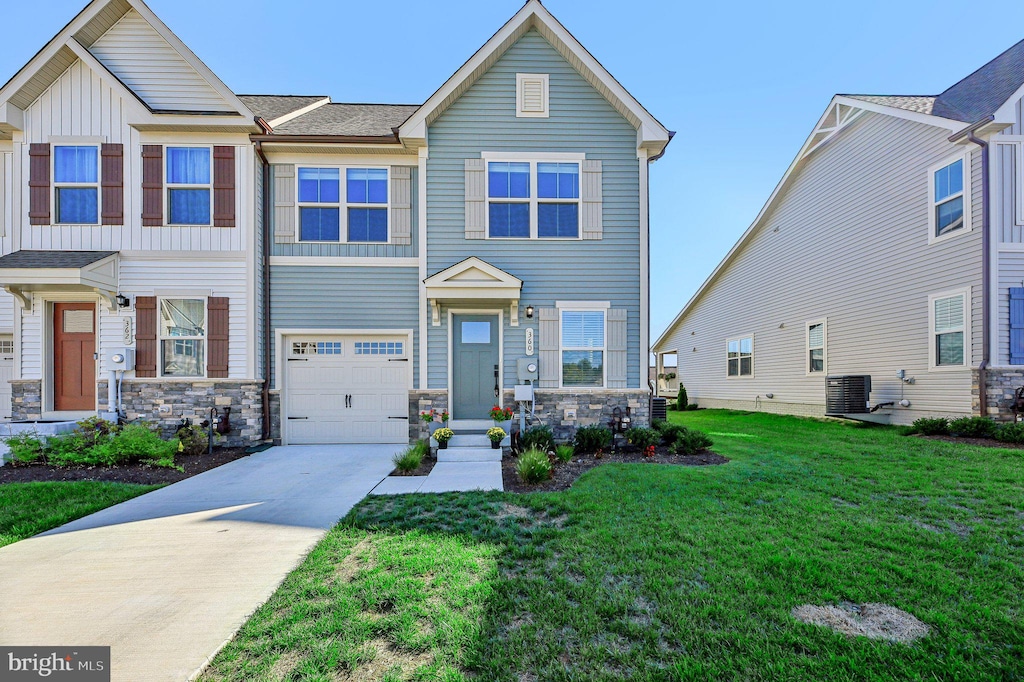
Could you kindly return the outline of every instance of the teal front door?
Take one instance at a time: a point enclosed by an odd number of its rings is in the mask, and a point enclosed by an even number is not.
[[[497,401],[495,390],[498,385],[499,347],[498,317],[494,315],[456,314],[453,318],[452,341],[452,415],[454,419],[488,419],[490,409]]]

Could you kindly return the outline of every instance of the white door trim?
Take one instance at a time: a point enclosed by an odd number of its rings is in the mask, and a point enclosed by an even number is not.
[[[449,395],[448,403],[450,411],[454,403],[453,374],[453,316],[459,314],[497,315],[498,319],[499,379],[499,391],[504,392],[504,348],[503,344],[504,312],[503,308],[491,309],[479,309],[449,308],[447,319],[448,326],[447,343],[447,384]],[[501,400],[500,394],[496,399],[495,405]]]

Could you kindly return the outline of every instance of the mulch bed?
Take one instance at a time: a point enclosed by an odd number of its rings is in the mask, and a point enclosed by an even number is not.
[[[516,456],[506,455],[502,461],[502,471],[504,490],[508,492],[522,493],[563,491],[569,489],[582,474],[591,469],[605,463],[627,463],[662,464],[688,466],[704,466],[725,464],[731,460],[716,453],[706,450],[691,456],[673,455],[666,446],[658,446],[652,458],[644,457],[640,449],[628,447],[609,453],[604,453],[601,459],[596,459],[593,454],[576,455],[569,463],[555,463],[553,479],[537,484],[526,484],[521,481],[516,471]]]
[[[430,473],[437,461],[433,455],[426,455],[423,459],[419,467],[411,472],[403,472],[398,470],[397,468],[391,472],[390,476],[402,477],[407,476],[425,476]]]
[[[35,464],[26,465],[8,462],[0,468],[0,484],[11,483],[64,481],[103,481],[151,485],[174,483],[249,455],[244,448],[223,448],[215,448],[212,455],[178,456],[175,463],[184,468],[183,472],[173,469],[140,464],[106,467],[59,467]]]
[[[1004,442],[993,439],[985,438],[974,438],[947,436],[940,435],[928,436],[914,434],[914,437],[925,439],[983,447],[1011,449],[1024,449],[1024,444]]]

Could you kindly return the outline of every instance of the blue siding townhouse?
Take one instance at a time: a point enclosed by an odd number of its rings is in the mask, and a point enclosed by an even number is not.
[[[665,150],[671,136],[537,0],[530,0],[422,105],[343,104],[321,96],[234,95],[182,45],[182,78],[201,79],[207,87],[182,88],[184,99],[220,93],[222,103],[176,103],[164,126],[138,126],[139,147],[149,163],[125,163],[123,186],[143,199],[126,201],[129,226],[141,211],[150,250],[185,249],[182,240],[152,238],[152,231],[179,229],[158,215],[161,181],[169,202],[186,201],[181,189],[193,189],[197,201],[233,173],[232,197],[240,205],[230,226],[204,203],[189,204],[188,219],[208,226],[187,248],[197,253],[203,235],[220,245],[228,234],[246,236],[237,282],[249,295],[229,304],[202,285],[205,297],[147,285],[144,272],[168,260],[152,254],[137,261],[133,292],[112,281],[108,292],[138,299],[143,312],[99,306],[97,314],[133,318],[142,368],[124,372],[125,394],[134,397],[128,415],[173,421],[188,413],[188,398],[222,374],[166,355],[185,350],[239,359],[226,376],[262,390],[243,394],[250,439],[272,436],[286,443],[403,442],[424,432],[420,412],[448,410],[457,421],[485,419],[493,404],[513,405],[516,384],[534,383],[534,415],[566,437],[579,425],[608,420],[616,407],[644,423],[648,414],[648,168]],[[95,0],[83,14],[105,18],[87,37],[102,46],[104,33],[129,23],[134,40],[108,61],[119,82],[147,105],[147,52],[156,44],[181,45],[140,0]],[[46,239],[47,257],[23,256],[7,271],[0,257],[0,285],[23,294],[24,262],[58,262],[78,245],[104,244],[107,257],[125,247],[122,241],[74,240],[76,228],[96,234],[128,227],[66,227],[58,250]],[[159,317],[167,309],[190,310],[189,342],[164,339]],[[9,104],[0,100],[0,135],[9,135],[11,154],[27,154]],[[191,118],[211,105],[233,120],[220,131],[203,131]],[[94,52],[74,37],[76,53],[98,70],[112,50]],[[246,135],[227,166],[216,134]],[[213,150],[213,179],[204,152],[189,152],[187,168],[170,165],[186,146]],[[98,354],[127,340],[112,333],[95,339]],[[11,194],[29,195],[27,173],[8,181]],[[27,198],[8,214],[29,226]],[[153,176],[165,159],[174,182]],[[215,284],[228,272],[218,267],[208,275]],[[96,382],[104,381],[108,367],[99,366]],[[105,143],[94,134],[80,145]],[[156,405],[174,403],[171,415]]]

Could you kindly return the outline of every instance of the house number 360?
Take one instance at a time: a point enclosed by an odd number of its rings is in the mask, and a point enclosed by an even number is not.
[[[526,330],[525,345],[525,349],[526,355],[530,356],[534,355],[534,329],[527,326]]]

